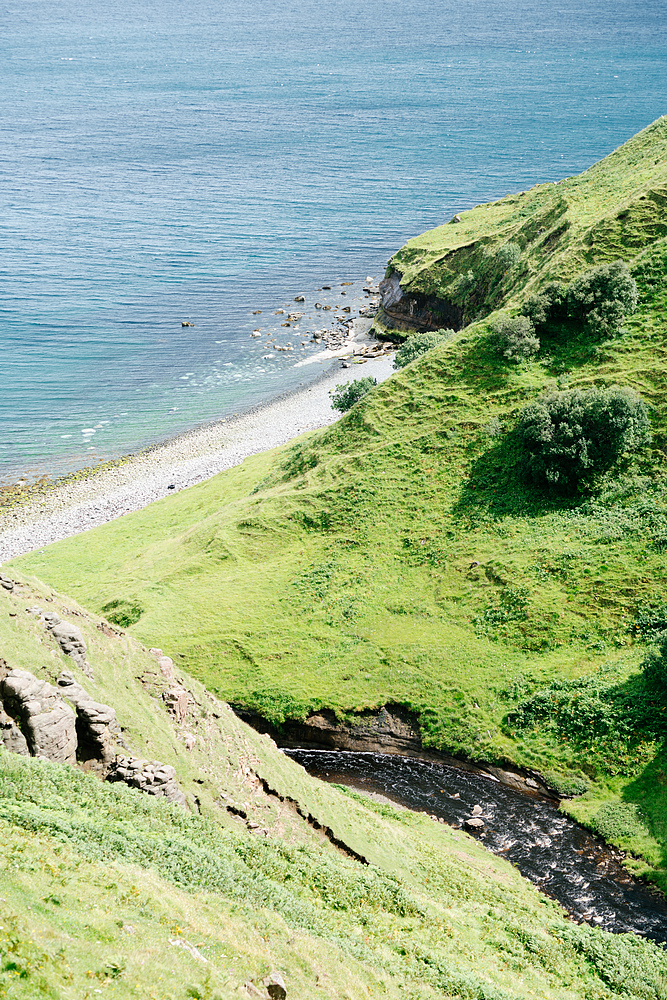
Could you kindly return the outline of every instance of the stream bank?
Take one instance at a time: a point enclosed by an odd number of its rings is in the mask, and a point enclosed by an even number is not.
[[[337,722],[333,712],[321,711],[302,721],[288,720],[279,729],[257,715],[238,710],[238,714],[255,729],[271,736],[284,751],[314,776],[326,781],[342,784],[377,799],[429,815],[435,821],[462,829],[481,840],[492,853],[504,856],[539,889],[559,902],[576,922],[586,922],[612,933],[632,932],[667,944],[667,901],[656,889],[631,876],[623,864],[624,855],[558,811],[558,799],[537,777],[493,767],[483,768],[422,747],[415,716],[402,706],[390,705],[377,712],[362,713],[354,724]]]

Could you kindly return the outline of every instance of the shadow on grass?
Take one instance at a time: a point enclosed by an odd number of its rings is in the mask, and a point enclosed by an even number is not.
[[[453,513],[464,519],[477,519],[482,515],[495,520],[510,516],[540,516],[562,510],[571,510],[583,505],[590,495],[582,492],[572,496],[562,495],[527,481],[521,470],[521,451],[517,436],[513,431],[498,439],[473,462],[468,479],[464,483]]]

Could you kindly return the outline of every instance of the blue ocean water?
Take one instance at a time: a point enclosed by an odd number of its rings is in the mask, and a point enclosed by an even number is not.
[[[406,239],[481,201],[581,171],[667,110],[667,6],[656,0],[531,0],[414,0],[410,3],[295,0],[284,4],[200,0],[197,5],[155,0],[107,5],[80,0],[15,0],[0,6],[0,482],[10,482],[24,472],[57,474],[136,448],[198,423],[240,411],[311,378],[319,367],[297,368],[287,353],[266,360],[250,334],[262,316],[321,286],[381,274],[387,259]]]

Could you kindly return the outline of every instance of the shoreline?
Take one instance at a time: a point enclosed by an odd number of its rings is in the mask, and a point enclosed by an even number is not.
[[[360,358],[345,369],[331,366],[308,385],[284,393],[239,415],[208,423],[180,433],[98,471],[93,468],[85,478],[65,481],[0,513],[0,564],[18,556],[80,533],[147,506],[154,501],[211,478],[219,473],[242,463],[245,458],[280,446],[305,433],[334,423],[342,415],[331,409],[329,393],[335,386],[359,377]],[[394,373],[391,354],[384,353],[364,360],[364,376],[371,375],[381,382]]]

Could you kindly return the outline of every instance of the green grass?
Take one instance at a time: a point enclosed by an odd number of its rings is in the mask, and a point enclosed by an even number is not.
[[[520,997],[589,998],[640,997],[655,1000],[667,996],[667,962],[660,948],[629,935],[616,936],[567,923],[558,908],[526,883],[506,862],[493,858],[464,834],[434,824],[426,817],[377,806],[362,797],[325,789],[331,801],[352,811],[353,823],[372,822],[375,841],[391,848],[394,862],[386,869],[347,860],[328,845],[289,847],[285,842],[221,830],[216,823],[121,787],[105,785],[70,768],[0,754],[0,867],[3,873],[3,897],[0,903],[0,996],[11,998],[92,998],[101,991],[108,996],[168,1000],[233,997],[247,980],[259,984],[272,969],[280,968],[293,998],[320,996],[341,998],[454,996],[471,1000],[509,1000]]]
[[[425,744],[482,761],[510,761],[556,774],[563,787],[592,786],[571,808],[589,822],[607,800],[640,805],[647,833],[632,840],[653,878],[667,886],[664,856],[667,816],[664,795],[649,777],[661,769],[658,743],[613,761],[598,732],[577,742],[550,725],[517,731],[509,720],[520,701],[560,679],[576,679],[612,669],[619,685],[633,685],[647,644],[632,623],[663,600],[667,578],[666,384],[667,380],[667,242],[661,214],[667,188],[667,120],[662,119],[585,174],[464,213],[462,221],[417,238],[392,259],[407,288],[450,297],[458,294],[471,270],[479,293],[465,293],[476,321],[371,392],[336,424],[103,527],[14,561],[18,572],[37,575],[99,613],[116,603],[142,611],[128,631],[147,645],[158,645],[219,696],[256,709],[277,722],[325,706],[342,715],[392,702],[411,706],[419,715]],[[633,458],[627,457],[588,495],[562,499],[527,486],[516,474],[511,429],[522,406],[546,389],[617,384],[633,386],[650,406],[654,442]],[[537,356],[518,365],[505,363],[495,348],[487,313],[501,304],[510,310],[548,278],[569,279],[592,265],[622,255],[629,261],[641,298],[622,335],[600,345],[570,326],[551,331]],[[521,248],[519,262],[499,277],[497,250],[509,242]]]

